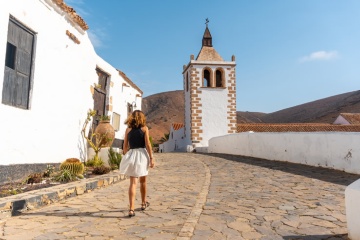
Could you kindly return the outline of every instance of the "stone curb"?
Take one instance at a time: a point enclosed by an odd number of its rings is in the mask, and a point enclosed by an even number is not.
[[[126,179],[126,177],[117,171],[114,171],[108,174],[102,175],[92,178],[79,180],[79,181],[56,185],[55,186],[41,189],[27,192],[8,197],[0,198],[0,224],[7,218],[19,215],[23,212],[34,209],[60,201],[69,198],[88,193],[96,189],[104,187],[121,181]]]

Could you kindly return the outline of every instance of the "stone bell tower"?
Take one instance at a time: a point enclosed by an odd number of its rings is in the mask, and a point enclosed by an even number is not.
[[[227,134],[236,133],[236,93],[235,56],[232,56],[231,61],[224,61],[214,48],[212,44],[212,37],[209,30],[207,20],[205,30],[202,41],[202,47],[195,60],[193,55],[190,56],[190,62],[183,67],[183,74],[185,105],[185,141],[188,146],[197,147],[207,147],[209,139]]]

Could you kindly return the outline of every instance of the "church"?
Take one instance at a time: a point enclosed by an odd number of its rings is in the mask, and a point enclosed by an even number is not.
[[[196,151],[199,152],[207,152],[208,142],[211,138],[229,134],[236,133],[237,129],[236,114],[236,85],[235,56],[231,56],[231,61],[225,61],[215,49],[212,43],[212,37],[209,29],[207,19],[206,28],[202,40],[202,46],[196,58],[191,54],[189,64],[183,66],[183,81],[185,105],[184,117],[185,121],[183,124],[175,123],[171,127],[168,141],[159,145],[159,152],[171,152],[175,151],[188,152]]]

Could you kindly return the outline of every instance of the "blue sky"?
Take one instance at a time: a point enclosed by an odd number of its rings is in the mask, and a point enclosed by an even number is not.
[[[191,54],[197,55],[201,48],[202,37],[205,29],[205,18],[209,19],[209,28],[213,38],[213,46],[225,61],[230,61],[232,55],[236,55],[237,99],[237,110],[268,113],[338,94],[359,90],[360,82],[360,0],[189,0],[176,1],[168,0],[64,0],[67,4],[76,10],[89,26],[88,33],[98,55],[115,67],[126,73],[144,92],[144,97],[157,93],[182,89],[182,66],[188,64]]]

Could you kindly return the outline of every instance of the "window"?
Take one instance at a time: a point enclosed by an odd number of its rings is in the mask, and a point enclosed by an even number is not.
[[[216,71],[216,87],[225,87],[223,76],[223,74],[222,70],[218,69]]]
[[[212,86],[210,84],[210,79],[211,81],[210,76],[210,71],[207,69],[206,68],[203,72],[203,87],[208,87]]]
[[[120,129],[120,115],[114,112],[113,111],[112,120],[112,125],[115,131],[119,131]]]
[[[189,91],[189,78],[188,73],[187,71],[186,78],[186,91]]]
[[[29,29],[12,17],[10,17],[8,26],[7,41],[5,60],[5,67],[3,84],[2,95],[2,103],[8,105],[24,109],[29,109],[30,98],[30,94],[32,83],[33,67],[35,43],[35,33]]]

